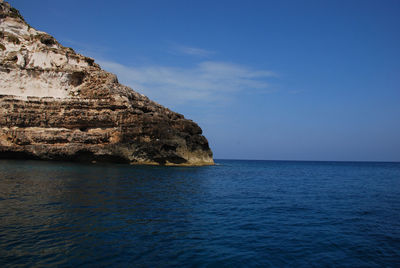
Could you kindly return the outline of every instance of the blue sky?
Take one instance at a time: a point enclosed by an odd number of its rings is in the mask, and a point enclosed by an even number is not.
[[[173,1],[102,1],[81,1],[20,0],[8,2],[18,8],[31,26],[54,35],[61,43],[95,59],[103,68],[117,74],[121,82],[199,123],[217,158],[284,160],[400,161],[400,1],[337,0],[333,1]]]

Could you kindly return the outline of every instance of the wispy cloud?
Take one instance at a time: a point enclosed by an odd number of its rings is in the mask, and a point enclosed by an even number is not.
[[[200,58],[208,58],[216,53],[214,52],[216,51],[207,50],[199,47],[183,45],[178,43],[172,42],[170,42],[167,51],[172,54],[177,55],[190,56],[194,56]]]
[[[179,45],[175,45],[174,48],[174,50],[180,53],[188,55],[204,57],[207,57],[215,53],[212,51],[207,50],[199,48],[186,46]]]
[[[268,90],[268,85],[266,78],[276,76],[273,72],[264,70],[254,70],[250,68],[232,63],[209,61],[202,62],[190,68],[181,68],[153,65],[154,66],[131,67],[117,63],[108,61],[97,61],[103,68],[117,75],[121,83],[125,84],[142,93],[156,100],[169,105],[173,105],[193,101],[206,103],[220,102],[230,98],[234,94],[241,91],[250,90]]]
[[[115,62],[105,61],[97,61],[103,68],[113,73],[117,74],[121,83],[125,84],[157,101],[167,105],[172,105],[190,102],[212,103],[219,102],[229,99],[235,94],[242,91],[259,90],[269,90],[269,85],[266,79],[277,75],[271,71],[263,70],[255,70],[245,66],[225,62],[207,61],[202,62],[189,68],[181,68],[155,65],[151,66],[143,66],[137,67],[125,66]]]

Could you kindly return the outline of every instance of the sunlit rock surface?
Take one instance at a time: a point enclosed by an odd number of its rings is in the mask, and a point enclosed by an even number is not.
[[[36,30],[28,25],[18,11],[5,2],[0,0],[0,158],[27,158],[55,160],[89,161],[93,162],[110,161],[138,164],[173,165],[210,165],[214,163],[207,139],[202,134],[201,128],[194,122],[150,100],[145,96],[134,91],[130,88],[119,84],[116,76],[101,69],[91,58],[75,53],[73,49],[62,46],[51,36],[46,33]]]

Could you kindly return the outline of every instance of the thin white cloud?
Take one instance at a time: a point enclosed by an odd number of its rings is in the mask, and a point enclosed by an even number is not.
[[[177,45],[173,47],[177,52],[188,55],[198,56],[203,57],[207,57],[213,54],[214,54],[214,52],[199,48],[193,47],[184,46],[180,45]]]
[[[216,53],[214,52],[216,51],[207,50],[205,49],[192,46],[183,45],[178,43],[172,42],[170,42],[167,51],[172,54],[177,55],[190,56],[194,56],[200,58],[208,58]]]
[[[248,67],[227,62],[205,61],[200,63],[189,68],[181,68],[155,65],[151,66],[143,66],[135,67],[125,66],[118,63],[107,61],[97,61],[103,68],[117,75],[121,83],[125,84],[159,102],[169,106],[190,102],[203,103],[219,103],[231,99],[237,93],[242,91],[261,90],[269,90],[269,86],[266,80],[271,77],[276,76],[273,72],[264,70],[254,70]]]

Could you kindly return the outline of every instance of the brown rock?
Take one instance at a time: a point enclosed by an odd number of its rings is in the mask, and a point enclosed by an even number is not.
[[[116,76],[101,69],[92,59],[76,53],[71,49],[62,46],[52,36],[36,30],[28,25],[18,11],[14,9],[6,2],[0,1],[0,157],[5,158],[15,157],[54,160],[95,161],[112,161],[136,164],[179,165],[213,165],[212,153],[200,127],[192,121],[150,100],[145,96],[134,91],[130,88],[119,84]]]

